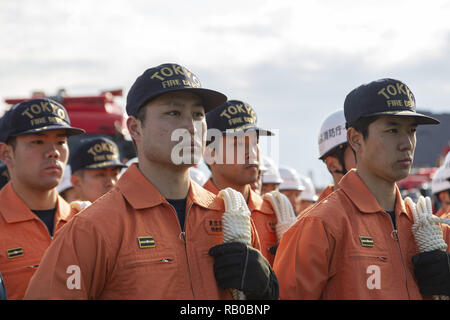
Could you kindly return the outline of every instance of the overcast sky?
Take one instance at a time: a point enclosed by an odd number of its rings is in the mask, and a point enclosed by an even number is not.
[[[221,91],[231,99],[244,100],[255,108],[261,127],[279,130],[279,164],[293,166],[303,175],[311,174],[315,183],[320,186],[331,182],[331,177],[318,157],[317,135],[324,117],[341,106],[347,93],[361,84],[385,77],[400,79],[408,85],[415,95],[418,109],[441,113],[450,112],[450,1],[339,0],[289,1],[276,0],[178,1],[91,0],[63,1],[0,0],[0,37],[2,45],[0,52],[0,99],[29,96],[33,90],[42,90],[51,95],[64,86],[69,95],[96,94],[105,89],[122,88],[126,94],[134,81],[145,69],[167,62],[174,62],[184,65],[198,76],[204,87]]]

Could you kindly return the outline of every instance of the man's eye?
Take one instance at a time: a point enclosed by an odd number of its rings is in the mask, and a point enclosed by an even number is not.
[[[399,131],[396,129],[388,129],[387,132],[392,133],[396,133]]]
[[[58,141],[58,144],[61,145],[65,145],[67,143],[64,139],[63,141]]]
[[[43,144],[43,140],[34,140],[30,142],[33,144]]]
[[[205,116],[203,112],[194,112],[193,114],[194,118],[203,118]]]
[[[166,113],[166,114],[173,116],[178,116],[182,114],[178,111],[171,111]]]

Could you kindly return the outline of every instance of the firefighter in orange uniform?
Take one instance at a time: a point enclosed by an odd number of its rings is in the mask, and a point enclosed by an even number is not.
[[[416,141],[415,131],[418,124],[439,124],[435,119],[416,113],[414,95],[404,83],[393,79],[382,79],[358,87],[347,95],[344,105],[348,142],[356,154],[356,168],[349,171],[339,182],[339,189],[304,213],[298,221],[284,235],[279,246],[273,267],[280,281],[280,299],[421,299],[423,295],[450,294],[450,271],[448,267],[449,254],[441,251],[418,253],[411,230],[413,216],[406,209],[398,188],[395,182],[407,176],[411,168]],[[443,225],[444,239],[449,242],[449,225]]]
[[[319,159],[323,161],[326,165],[328,170],[332,176],[334,184],[328,186],[322,191],[317,200],[318,201],[322,200],[338,188],[338,184],[342,177],[351,169],[355,167],[355,159],[350,147],[347,142],[345,123],[344,109],[340,109],[328,115],[322,124],[319,135]]]
[[[68,115],[64,107],[56,102],[49,99],[32,99],[13,106],[3,117],[0,124],[0,158],[7,166],[11,181],[0,191],[0,269],[9,299],[22,299],[30,280],[40,263],[42,257],[56,233],[75,213],[64,199],[58,195],[56,188],[61,180],[68,156],[67,136],[81,134],[84,130],[71,127]]]
[[[273,159],[267,156],[262,156],[263,164],[266,169],[261,175],[261,184],[262,182],[261,192],[262,196],[266,193],[273,191],[278,191],[279,186],[283,181],[280,175],[278,170],[278,166]]]
[[[305,188],[300,195],[299,208],[298,210],[300,215],[304,210],[305,210],[316,203],[318,199],[318,197],[316,193],[315,187],[311,178],[306,176],[300,175],[299,176],[301,183]]]
[[[431,186],[433,195],[435,196],[441,207],[440,206],[439,210],[434,214],[439,217],[446,218],[450,215],[450,151],[446,156],[444,163],[434,174]]]
[[[123,174],[115,187],[74,218],[64,229],[46,253],[39,269],[31,280],[25,299],[231,299],[229,288],[239,289],[249,297],[270,299],[278,297],[278,285],[272,269],[261,258],[259,251],[243,244],[235,242],[222,244],[221,219],[224,208],[224,201],[195,183],[189,178],[189,169],[200,158],[205,145],[206,131],[205,110],[210,110],[226,101],[226,96],[216,91],[202,88],[198,79],[192,72],[177,64],[164,64],[146,70],[134,83],[127,96],[128,130],[136,145],[139,163],[133,163]],[[179,133],[186,136],[180,143],[172,136]],[[258,240],[256,234],[252,243],[258,248]],[[182,146],[181,155],[173,150]]]
[[[91,203],[95,201],[108,191],[112,189],[117,182],[119,174],[121,169],[127,167],[119,159],[119,151],[115,142],[105,137],[95,137],[81,140],[71,154],[69,161],[72,172],[71,177],[71,184],[78,196],[78,200],[87,201]]]
[[[204,188],[216,194],[222,189],[230,187],[242,193],[247,203],[257,230],[261,244],[262,253],[272,265],[274,258],[273,249],[278,242],[275,230],[277,218],[270,202],[264,199],[251,189],[251,184],[257,181],[259,172],[258,141],[260,135],[273,135],[270,131],[260,129],[256,125],[256,114],[252,107],[246,103],[238,100],[230,100],[207,114],[208,133],[215,129],[217,133],[214,140],[209,143],[205,153],[205,162],[209,164],[211,172],[211,178],[204,184]]]
[[[302,193],[305,189],[305,187],[302,183],[300,176],[297,170],[289,166],[283,165],[279,167],[279,172],[280,176],[283,181],[278,187],[279,191],[286,196],[289,200],[296,216],[298,216],[300,212],[300,198]]]

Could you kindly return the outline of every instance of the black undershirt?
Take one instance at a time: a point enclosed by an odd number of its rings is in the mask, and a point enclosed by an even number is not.
[[[185,216],[186,204],[186,198],[184,199],[167,199],[167,200],[174,208],[177,214],[178,219],[182,230],[184,231]]]
[[[32,212],[38,216],[41,221],[45,224],[51,236],[53,236],[54,226],[54,217],[56,212],[56,208],[48,210],[32,210]]]
[[[395,211],[387,211],[386,209],[386,213],[390,215],[394,228],[395,230],[396,228],[396,222],[395,215]]]

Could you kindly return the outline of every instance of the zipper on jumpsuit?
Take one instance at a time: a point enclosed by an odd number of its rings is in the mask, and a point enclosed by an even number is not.
[[[384,212],[389,218],[390,221],[392,226],[393,230],[390,235],[394,240],[396,243],[400,256],[401,263],[402,267],[402,270],[404,277],[408,299],[410,299],[410,297],[407,280],[407,276],[404,264],[403,257],[399,241],[398,232],[398,230],[394,224],[394,223],[391,216],[386,212]],[[397,221],[397,216],[396,219]]]
[[[39,224],[45,229],[45,231],[49,238],[51,245],[52,239],[53,241],[53,236],[51,236],[50,232],[44,222],[37,216],[36,215],[36,220],[37,218]],[[26,268],[32,269],[40,267],[39,266],[39,264],[34,265],[26,266]],[[58,220],[54,225],[53,233],[54,232],[55,234],[55,230],[57,225]]]
[[[192,295],[194,296],[194,292],[193,287],[191,273],[188,255],[187,250],[186,238],[186,234],[185,229],[188,216],[193,204],[191,204],[186,213],[184,224],[183,228],[181,230],[181,226],[179,222],[178,224],[180,226],[180,230],[179,239],[183,241],[184,245],[185,252],[188,269],[190,283]],[[178,222],[178,217],[175,208],[171,205],[169,203],[169,206],[173,209],[172,211],[177,219]]]
[[[46,232],[49,237],[50,243],[53,239],[53,236],[51,236],[50,232],[47,227],[45,223],[36,215],[36,219],[38,220],[41,225],[42,226],[43,226]],[[56,221],[54,224],[53,230],[53,234],[54,234],[56,230],[57,224],[60,221]]]

